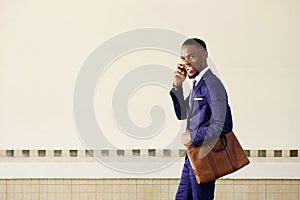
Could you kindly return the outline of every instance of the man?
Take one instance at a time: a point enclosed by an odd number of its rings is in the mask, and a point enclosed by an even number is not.
[[[183,143],[188,148],[191,144],[195,147],[199,146],[211,139],[218,137],[222,134],[226,134],[232,130],[232,118],[226,91],[219,78],[214,75],[207,64],[207,60],[208,54],[205,42],[197,38],[192,38],[186,40],[183,44],[181,50],[181,57],[182,63],[178,64],[174,74],[174,78],[173,87],[170,93],[173,103],[176,115],[179,120],[187,119],[187,130],[183,133],[181,138]],[[215,180],[201,184],[197,183],[191,166],[188,157],[186,156],[183,168],[180,182],[176,196],[176,200],[185,200],[189,199],[198,200],[210,200],[214,199]],[[186,76],[190,79],[194,79],[193,84],[193,88],[187,98],[184,98],[182,84],[186,80]]]

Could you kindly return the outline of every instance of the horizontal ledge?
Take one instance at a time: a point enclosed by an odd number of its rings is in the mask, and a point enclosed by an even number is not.
[[[149,159],[141,160],[137,162],[103,163],[94,162],[90,163],[84,162],[24,162],[10,162],[8,163],[2,162],[0,166],[0,179],[7,178],[33,178],[31,177],[40,178],[179,178],[182,170],[183,162],[183,158],[174,161],[166,162],[160,162],[159,158],[155,158],[153,161],[149,162]],[[252,159],[249,165],[234,173],[222,178],[239,179],[300,179],[300,173],[299,169],[300,165],[299,158],[294,162],[290,162],[291,159],[280,159],[274,162],[275,159],[265,159],[266,162],[261,162],[261,159],[256,158]],[[155,169],[149,172],[148,169]],[[138,171],[140,173],[134,173]]]

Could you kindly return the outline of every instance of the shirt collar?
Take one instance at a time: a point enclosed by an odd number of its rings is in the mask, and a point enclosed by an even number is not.
[[[209,68],[208,66],[206,67],[201,71],[200,72],[195,78],[194,80],[196,81],[195,86],[199,83],[200,79],[202,78],[205,73],[205,71],[206,73]]]

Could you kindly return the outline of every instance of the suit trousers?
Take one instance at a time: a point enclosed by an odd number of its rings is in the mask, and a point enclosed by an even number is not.
[[[214,200],[215,181],[205,182],[207,183],[199,184],[196,181],[196,179],[193,170],[189,161],[188,157],[186,155],[185,160],[185,162],[183,168],[180,181],[176,195],[176,200]]]

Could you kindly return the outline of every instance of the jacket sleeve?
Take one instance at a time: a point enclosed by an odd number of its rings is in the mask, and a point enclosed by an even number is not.
[[[191,136],[192,142],[195,147],[199,146],[213,138],[217,138],[222,134],[224,134],[232,130],[232,120],[230,108],[228,105],[228,100],[227,96],[226,91],[222,83],[218,80],[214,81],[205,84],[204,91],[206,99],[211,111],[210,122],[208,126],[200,126],[195,130],[191,132]],[[206,112],[202,114],[207,114]]]
[[[189,95],[186,99],[184,99],[183,90],[182,86],[181,86],[176,89],[174,88],[170,91],[170,95],[172,99],[173,103],[174,109],[177,119],[182,120],[186,119],[187,117],[187,112]]]

